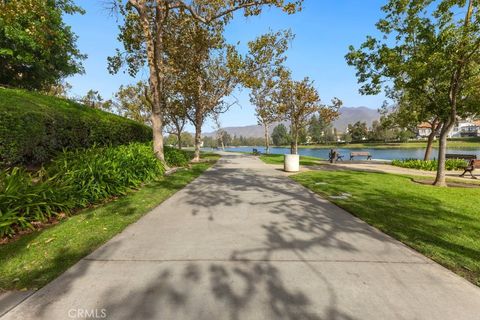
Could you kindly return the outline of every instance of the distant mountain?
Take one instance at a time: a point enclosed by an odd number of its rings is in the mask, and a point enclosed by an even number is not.
[[[369,128],[374,120],[379,120],[380,116],[377,109],[372,109],[365,107],[342,107],[340,110],[341,116],[336,120],[333,125],[340,132],[344,132],[349,124],[352,124],[358,121],[366,122]]]
[[[332,125],[340,132],[344,132],[349,124],[352,124],[358,121],[366,122],[369,127],[370,127],[373,121],[379,119],[380,115],[377,110],[364,107],[342,107],[340,110],[341,115]],[[258,125],[248,125],[250,126],[228,127],[222,129],[232,136],[257,137],[263,137],[264,134],[262,126]],[[203,133],[204,136],[210,137],[215,136],[215,132]],[[272,133],[273,129],[277,124],[275,124],[270,127],[270,134]],[[284,122],[284,124],[288,126],[288,123]]]
[[[254,137],[264,137],[264,131],[263,126],[257,125],[251,125],[247,126],[231,127],[226,127],[222,129],[227,132],[229,135],[234,136],[242,136],[247,138]],[[216,131],[212,132],[204,133],[203,136],[212,137],[216,135]],[[279,123],[275,123],[270,126],[270,134],[272,133],[273,129]],[[287,123],[283,124],[287,125]]]

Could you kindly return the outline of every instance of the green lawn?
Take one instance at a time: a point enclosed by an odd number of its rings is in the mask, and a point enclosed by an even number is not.
[[[284,163],[284,155],[274,154],[265,154],[260,156],[260,159],[267,164],[279,165],[283,165]],[[309,166],[322,164],[318,161],[320,161],[323,159],[307,156],[300,156],[300,164],[302,165]]]
[[[44,230],[26,235],[14,242],[0,246],[0,289],[32,289],[44,286],[82,258],[87,255],[117,234],[130,224],[136,221],[145,214],[196,178],[215,162],[218,156],[208,156],[209,162],[195,164],[189,169],[185,169],[147,185],[141,189],[117,200],[95,208],[83,211],[76,215],[62,221],[58,224]]]
[[[392,236],[469,280],[480,287],[480,188],[441,188],[413,183],[411,177],[389,174],[346,171],[316,171],[298,174],[292,177],[296,181],[316,192],[327,197],[349,192],[353,196],[346,200],[328,199],[336,204],[386,233]],[[317,184],[321,182],[327,184]]]

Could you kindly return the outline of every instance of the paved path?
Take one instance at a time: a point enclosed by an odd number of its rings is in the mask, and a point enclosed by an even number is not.
[[[332,164],[327,163],[327,168],[334,170],[342,170],[340,169],[353,170],[366,171],[399,174],[403,174],[417,176],[423,176],[436,177],[436,171],[431,171],[421,170],[406,168],[399,167],[388,164],[375,162],[376,161],[352,162],[344,161],[346,162],[339,162]],[[454,178],[460,181],[472,181],[471,177],[468,175],[462,178],[458,176],[465,171],[463,170],[457,170],[455,171],[447,171],[445,175],[449,178]]]
[[[68,319],[96,312],[97,319],[105,315],[109,319],[206,319],[369,319],[480,319],[480,289],[420,255],[293,182],[282,173],[249,156],[226,155],[216,166],[51,283],[34,294],[6,315],[4,319]]]

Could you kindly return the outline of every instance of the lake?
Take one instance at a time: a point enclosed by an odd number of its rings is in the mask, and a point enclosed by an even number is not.
[[[417,159],[423,159],[425,148],[405,148],[385,149],[363,148],[337,148],[336,150],[342,155],[344,155],[344,159],[348,160],[350,152],[355,151],[370,152],[374,160],[383,160],[406,159],[414,158]],[[299,148],[298,151],[300,155],[328,159],[329,149],[303,148]],[[252,152],[252,148],[256,148],[260,152],[264,153],[266,148],[258,146],[260,147],[229,147],[225,149],[225,151],[238,152]],[[446,153],[471,154],[476,154],[480,159],[480,148],[478,149],[448,149]],[[270,147],[270,153],[275,154],[286,154],[290,153],[290,148]],[[432,153],[432,159],[437,157],[438,150],[435,147]]]

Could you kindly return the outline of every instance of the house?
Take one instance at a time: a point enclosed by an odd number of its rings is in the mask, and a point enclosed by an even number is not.
[[[475,137],[480,136],[480,120],[474,120],[468,119],[466,120],[459,120],[456,124],[452,130],[449,135],[449,138],[472,137]]]
[[[424,122],[417,126],[417,138],[426,138],[430,135],[432,131],[432,127],[430,123],[426,122]]]
[[[463,137],[479,137],[480,135],[480,120],[475,120],[469,125],[463,128],[463,132],[462,130],[461,135]]]
[[[449,134],[448,138],[474,137],[480,137],[480,120],[464,119],[466,120],[459,120],[452,129]],[[417,126],[417,138],[427,138],[431,134],[432,130],[431,124],[427,122],[424,122]]]

